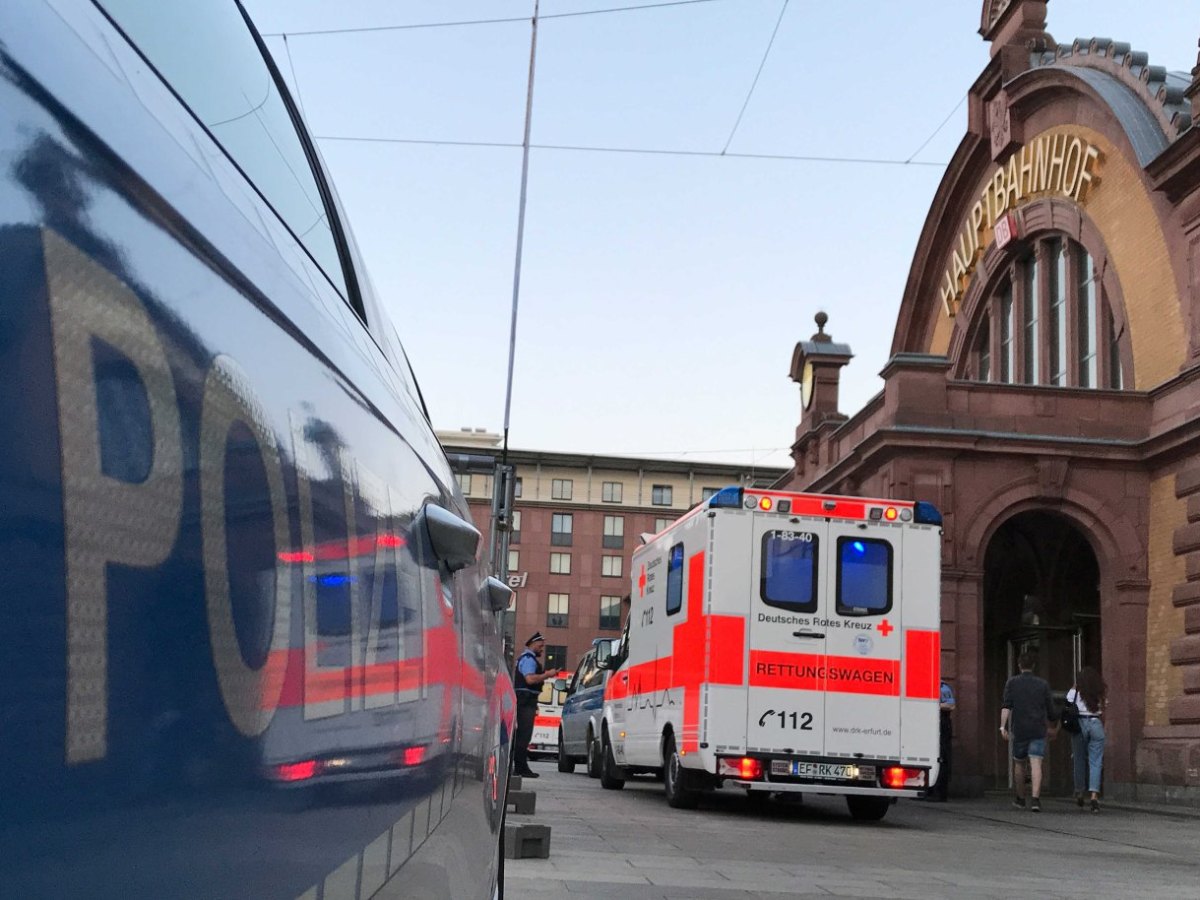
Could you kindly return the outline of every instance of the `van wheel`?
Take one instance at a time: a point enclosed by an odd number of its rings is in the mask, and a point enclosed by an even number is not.
[[[692,787],[690,773],[683,768],[680,755],[677,751],[674,735],[668,734],[664,751],[665,760],[664,775],[664,789],[667,801],[672,808],[693,809],[698,805],[699,791]]]
[[[589,777],[594,778],[600,778],[601,762],[601,749],[599,741],[596,740],[589,730],[587,745],[586,770]]]
[[[574,772],[575,768],[575,762],[566,753],[562,734],[560,730],[558,737],[557,760],[557,770],[561,773],[569,774]]]
[[[891,804],[890,798],[851,795],[846,798],[849,811],[853,819],[860,821],[877,821],[882,819],[886,814]]]
[[[618,790],[624,787],[625,783],[624,773],[622,769],[616,765],[611,746],[605,732],[601,744],[601,755],[599,772],[598,776],[602,787],[611,790]]]

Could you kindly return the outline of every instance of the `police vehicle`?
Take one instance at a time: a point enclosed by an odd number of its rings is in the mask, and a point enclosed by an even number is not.
[[[0,897],[365,899],[374,896],[486,900],[502,893],[502,819],[514,701],[497,622],[511,592],[479,568],[478,533],[433,430],[398,335],[366,275],[327,172],[258,34],[236,0],[13,0],[0,6],[0,695]]]

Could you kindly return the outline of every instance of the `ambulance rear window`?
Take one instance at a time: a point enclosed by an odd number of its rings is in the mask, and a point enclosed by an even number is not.
[[[762,539],[762,558],[760,578],[760,597],[769,605],[799,612],[815,612],[817,608],[817,566],[818,540],[816,535],[807,532],[778,530],[765,533]]]
[[[838,542],[837,592],[837,612],[841,615],[878,615],[892,609],[892,546],[887,541],[854,537],[839,537]]]

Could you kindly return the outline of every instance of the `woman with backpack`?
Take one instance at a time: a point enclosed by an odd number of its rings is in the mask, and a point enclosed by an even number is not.
[[[1072,736],[1075,798],[1078,806],[1084,807],[1084,790],[1090,791],[1090,808],[1093,813],[1099,812],[1098,796],[1100,791],[1104,748],[1106,737],[1102,719],[1106,703],[1107,686],[1097,670],[1089,666],[1079,672],[1074,687],[1066,694],[1066,702],[1074,704],[1078,711],[1080,730]]]

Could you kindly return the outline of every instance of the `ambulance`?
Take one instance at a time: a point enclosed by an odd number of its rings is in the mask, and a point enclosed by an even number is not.
[[[544,681],[538,700],[538,711],[535,717],[532,735],[528,748],[529,756],[543,757],[558,754],[558,733],[562,717],[563,707],[566,698],[565,691],[556,686],[563,680],[571,680],[572,672],[561,673],[554,681]]]
[[[922,796],[938,775],[940,662],[940,512],[928,503],[726,487],[636,549],[631,560],[632,600],[621,652],[610,660],[601,737],[601,783],[608,789],[620,788],[630,772],[661,771],[669,805],[694,808],[703,792],[729,783],[746,790],[751,799],[808,793],[844,795],[853,818],[878,821],[897,798]]]

